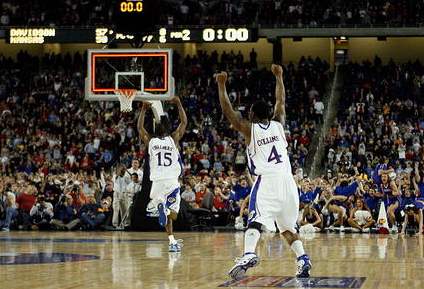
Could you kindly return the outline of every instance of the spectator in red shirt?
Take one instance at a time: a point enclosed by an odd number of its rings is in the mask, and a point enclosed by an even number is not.
[[[199,208],[203,208],[205,209],[212,210],[213,206],[213,195],[207,187],[202,183],[202,185],[201,183],[199,189],[196,193],[196,203]]]
[[[227,202],[229,197],[224,195],[220,186],[216,186],[214,190],[214,195],[213,206],[215,210],[220,211],[224,211],[227,207]]]
[[[196,197],[195,201],[197,205],[197,207],[201,207],[202,202],[207,191],[204,185],[205,184],[200,184],[198,190],[196,192]]]
[[[19,228],[22,229],[28,229],[31,227],[30,212],[31,209],[34,205],[36,201],[36,197],[35,195],[37,191],[36,187],[32,185],[28,185],[24,191],[16,197],[16,202],[18,206],[18,212],[19,210],[18,218]]]
[[[301,137],[299,138],[299,142],[304,145],[306,146],[309,145],[310,141],[308,136],[306,135],[306,131],[303,131]]]
[[[20,211],[22,211],[29,214],[30,211],[34,204],[36,200],[36,196],[34,195],[36,191],[35,187],[31,185],[28,185],[24,191],[20,194],[18,195],[16,199],[16,203],[18,204]]]
[[[88,170],[92,168],[93,162],[90,158],[88,154],[85,154],[85,155],[81,161],[80,164],[80,168],[84,170]]]

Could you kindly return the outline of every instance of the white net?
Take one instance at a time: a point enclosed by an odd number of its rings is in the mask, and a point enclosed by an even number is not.
[[[131,112],[132,110],[132,103],[136,95],[136,90],[132,89],[119,89],[121,90],[117,90],[116,93],[118,96],[120,103],[120,108],[121,112]]]

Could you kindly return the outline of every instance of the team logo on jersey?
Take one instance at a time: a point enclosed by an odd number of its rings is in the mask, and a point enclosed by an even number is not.
[[[249,220],[253,219],[256,214],[256,212],[257,211],[253,210],[249,212],[248,218]]]
[[[176,202],[176,198],[172,197],[168,197],[167,200],[169,203],[173,203]]]

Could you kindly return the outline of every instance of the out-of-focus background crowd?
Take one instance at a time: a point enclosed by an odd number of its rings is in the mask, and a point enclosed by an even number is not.
[[[360,63],[348,62],[338,65],[344,81],[338,108],[327,108],[329,90],[334,74],[330,64],[318,57],[306,55],[283,66],[287,115],[285,125],[289,155],[299,190],[301,205],[298,224],[302,231],[344,230],[367,232],[377,230],[381,222],[378,216],[382,203],[386,211],[391,232],[422,231],[422,209],[424,205],[424,67],[419,61],[385,62],[378,57]],[[86,56],[79,53],[45,54],[39,57],[22,50],[13,59],[0,52],[0,228],[5,231],[12,229],[58,229],[63,230],[128,229],[135,195],[141,191],[146,148],[141,144],[136,127],[138,112],[122,115],[116,102],[88,102],[84,100],[84,79],[86,75]],[[181,184],[182,198],[194,216],[201,210],[209,215],[211,224],[240,229],[245,226],[249,193],[253,181],[246,170],[245,141],[225,121],[220,108],[213,76],[215,72],[224,70],[229,72],[228,89],[230,100],[245,118],[251,102],[263,97],[271,107],[274,102],[274,79],[267,66],[257,64],[259,51],[251,49],[249,53],[241,53],[234,44],[234,50],[207,53],[199,49],[195,54],[184,56],[175,51],[173,57],[173,72],[181,100],[189,118],[187,132],[180,144],[184,168]],[[247,24],[259,27],[377,27],[418,26],[423,20],[424,1],[251,1],[166,1],[160,21],[163,25]],[[113,23],[112,4],[101,1],[35,1],[31,6],[22,1],[5,1],[0,4],[0,25],[80,26]],[[325,133],[321,139],[325,153],[318,165],[322,168],[319,177],[311,173],[320,138],[316,136],[324,127]],[[330,109],[336,114],[335,121],[326,128],[323,123]],[[173,106],[167,110],[175,127],[178,123],[178,113]],[[246,19],[254,19],[254,23],[246,23]]]

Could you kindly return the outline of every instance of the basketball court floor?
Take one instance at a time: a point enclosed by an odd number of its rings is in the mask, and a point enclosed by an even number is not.
[[[11,232],[0,234],[0,288],[14,289],[21,288],[130,288],[173,289],[198,288],[369,288],[424,288],[424,253],[422,237],[404,237],[395,235],[321,234],[303,237],[305,248],[311,256],[313,264],[312,278],[306,279],[293,278],[295,270],[294,256],[285,243],[278,235],[269,235],[260,245],[261,264],[248,272],[247,277],[238,282],[230,281],[226,271],[233,265],[233,261],[241,252],[243,245],[243,233],[202,232],[196,233],[178,233],[177,237],[185,240],[182,253],[167,253],[167,237],[160,233],[116,232]]]

